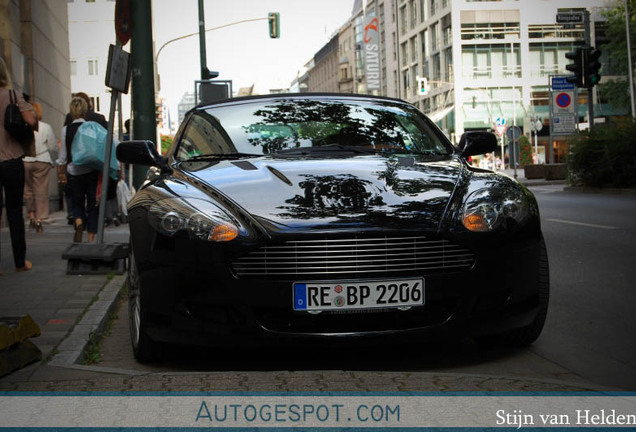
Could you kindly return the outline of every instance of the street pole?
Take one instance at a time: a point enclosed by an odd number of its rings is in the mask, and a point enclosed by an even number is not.
[[[203,0],[198,0],[199,27],[200,56],[201,68],[201,80],[209,80],[207,65],[206,49],[205,32],[205,24],[204,9]]]
[[[587,83],[588,101],[588,127],[591,132],[594,124],[594,114],[593,93],[594,85]],[[585,27],[585,48],[583,58],[583,63],[587,62],[587,55],[585,55],[587,49],[592,47],[591,43],[590,22],[590,14],[589,10],[586,10],[584,15]],[[583,69],[585,70],[587,67],[584,63]]]
[[[134,140],[149,140],[156,143],[157,139],[155,112],[154,63],[151,11],[151,0],[130,0],[131,11],[132,26],[131,37],[132,73],[132,112],[133,120],[132,134]],[[133,186],[138,189],[145,179],[147,168],[134,164],[133,173]]]
[[[516,160],[518,156],[517,153],[518,149],[516,143],[517,145],[517,139],[515,135],[516,131],[516,88],[514,84],[512,85],[513,109],[513,123],[512,142],[512,146],[514,159],[512,162],[514,169],[514,178],[517,179],[517,165]],[[511,42],[511,63],[514,57],[514,44],[515,43]],[[513,68],[513,82],[516,77],[515,71]],[[504,161],[505,161],[503,153],[502,156],[502,165],[505,165]]]
[[[633,67],[631,53],[630,29],[629,22],[629,11],[628,4],[627,0],[624,0],[625,13],[626,29],[627,51],[628,59],[629,81],[630,92],[631,102],[631,107],[632,117],[636,120],[636,112],[635,103],[634,88]]]

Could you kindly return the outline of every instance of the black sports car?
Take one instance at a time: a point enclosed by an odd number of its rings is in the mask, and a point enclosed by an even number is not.
[[[463,333],[485,341],[519,345],[531,343],[540,335],[546,317],[549,294],[548,264],[536,200],[524,186],[507,176],[469,166],[466,157],[494,151],[498,143],[493,134],[482,132],[465,133],[456,149],[434,123],[408,103],[394,99],[357,95],[299,94],[233,99],[195,108],[188,113],[166,158],[158,155],[152,142],[133,141],[119,144],[117,154],[119,161],[151,166],[146,181],[128,205],[132,253],[129,266],[131,334],[135,356],[140,362],[158,358],[165,343],[217,345],[256,343],[372,340],[388,336],[423,338]]]

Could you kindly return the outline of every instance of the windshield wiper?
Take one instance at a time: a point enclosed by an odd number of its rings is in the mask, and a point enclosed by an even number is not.
[[[258,157],[262,157],[264,155],[260,154],[240,153],[213,154],[203,154],[195,156],[183,161],[184,162],[198,161],[217,160],[230,160],[246,158]]]

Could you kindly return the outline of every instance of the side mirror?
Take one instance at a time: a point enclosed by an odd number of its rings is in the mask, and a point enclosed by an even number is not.
[[[116,148],[116,154],[117,158],[120,162],[139,165],[150,166],[154,166],[160,168],[162,172],[170,172],[172,171],[168,165],[166,158],[162,157],[157,151],[154,142],[147,140],[122,141]]]
[[[476,131],[474,132],[466,132],[461,136],[458,148],[462,157],[466,157],[471,156],[494,152],[497,148],[497,139],[495,135],[489,132],[480,132]]]

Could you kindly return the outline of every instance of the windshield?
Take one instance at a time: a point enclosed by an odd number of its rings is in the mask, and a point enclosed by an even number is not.
[[[213,107],[192,116],[187,124],[175,154],[177,161],[208,158],[250,157],[267,155],[288,156],[340,153],[363,154],[367,153],[448,155],[453,151],[432,123],[428,122],[416,109],[407,105],[385,101],[357,100],[299,99],[292,98],[275,100],[251,100],[241,104]]]

